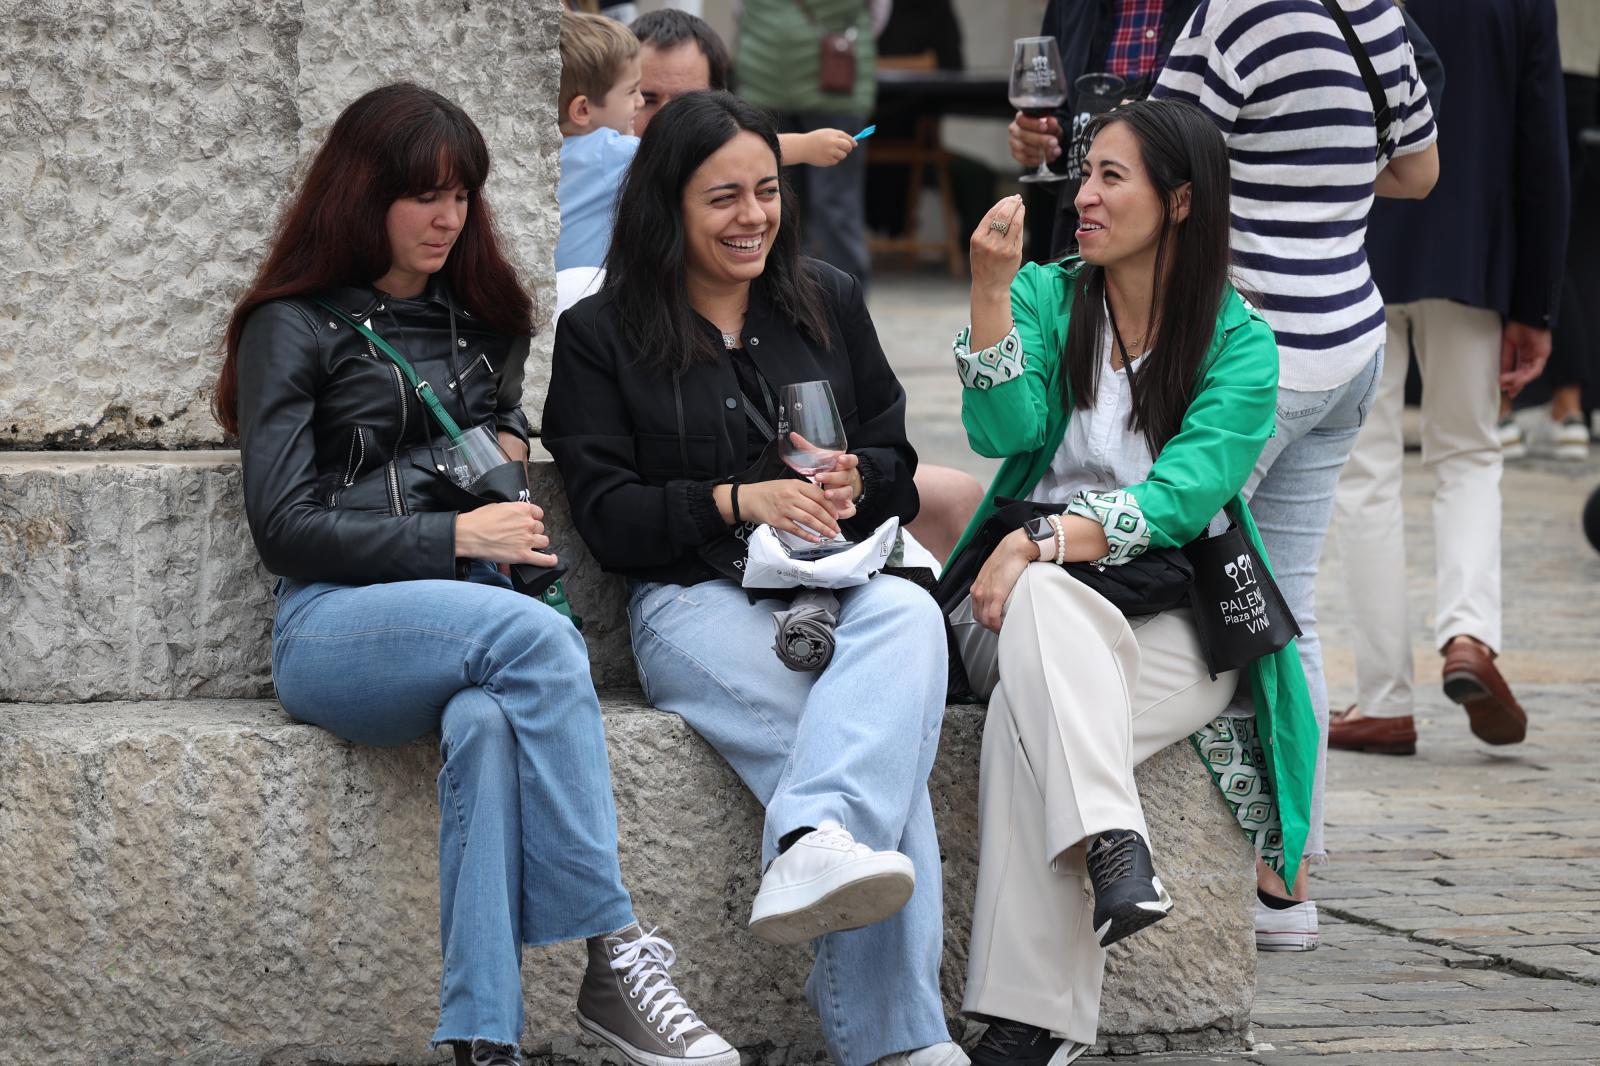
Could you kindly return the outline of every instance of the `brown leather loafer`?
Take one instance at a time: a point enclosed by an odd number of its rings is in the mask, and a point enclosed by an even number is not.
[[[1446,650],[1443,669],[1443,689],[1448,698],[1461,705],[1468,715],[1471,732],[1490,745],[1514,744],[1525,740],[1527,717],[1493,662],[1493,656],[1487,647],[1471,639],[1458,638],[1452,640]]]
[[[1348,712],[1331,718],[1329,728],[1329,748],[1379,754],[1410,755],[1415,753],[1417,736],[1412,716],[1392,717],[1353,717]]]

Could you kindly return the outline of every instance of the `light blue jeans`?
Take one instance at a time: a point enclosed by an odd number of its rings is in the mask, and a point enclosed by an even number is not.
[[[1384,350],[1381,344],[1372,359],[1348,382],[1333,389],[1314,392],[1279,389],[1275,436],[1270,439],[1243,491],[1265,547],[1275,579],[1303,633],[1296,643],[1319,727],[1320,738],[1306,855],[1325,856],[1324,829],[1325,784],[1329,711],[1321,645],[1317,631],[1315,585],[1339,477],[1372,404],[1383,365]],[[1249,685],[1241,685],[1234,707],[1248,707]]]
[[[941,861],[927,784],[940,736],[947,678],[946,642],[937,605],[925,591],[896,577],[878,576],[865,585],[841,591],[835,657],[821,674],[789,671],[775,655],[773,616],[778,600],[749,601],[743,589],[722,578],[690,586],[649,583],[635,585],[629,608],[634,653],[647,698],[659,709],[680,715],[724,757],[766,809],[762,862],[771,862],[783,834],[830,819],[843,824],[859,841],[877,850],[897,849],[913,860],[917,887],[901,912],[872,926],[817,938],[815,963],[805,991],[819,1017],[830,1055],[839,1066],[864,1066],[886,1055],[950,1040],[938,988],[943,926]]]
[[[474,563],[472,581],[405,581],[361,586],[281,581],[273,637],[273,675],[280,701],[291,716],[357,743],[382,746],[408,743],[438,729],[444,763],[438,777],[442,969],[440,1018],[433,1040],[437,1042],[477,1038],[516,1044],[524,1023],[520,970],[522,948],[616,931],[633,922],[632,902],[622,883],[616,852],[616,824],[607,751],[584,642],[568,621],[543,603],[517,593],[490,566]]]

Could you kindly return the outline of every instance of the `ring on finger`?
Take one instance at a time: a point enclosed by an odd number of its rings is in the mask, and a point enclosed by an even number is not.
[[[1002,235],[1006,234],[1010,227],[1010,222],[996,219],[990,221],[989,228]]]

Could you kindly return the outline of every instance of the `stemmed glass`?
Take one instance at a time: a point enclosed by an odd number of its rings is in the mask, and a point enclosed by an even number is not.
[[[840,457],[847,452],[846,432],[828,380],[818,380],[784,385],[780,388],[778,419],[779,453],[783,462],[798,474],[814,482],[817,475],[835,470]],[[829,546],[843,547],[848,544],[842,533],[809,549]]]
[[[500,446],[493,431],[488,426],[474,426],[463,432],[461,437],[443,449],[447,476],[459,487],[475,496],[499,502],[530,502],[526,464],[511,459]],[[510,568],[516,590],[537,597],[565,573],[565,567],[548,568],[524,563],[513,563]]]
[[[1028,37],[1015,40],[1009,92],[1010,103],[1026,116],[1036,118],[1048,117],[1056,112],[1067,97],[1067,86],[1057,43],[1055,37]],[[1064,181],[1068,175],[1054,173],[1049,169],[1047,160],[1041,160],[1038,170],[1020,176],[1023,183]]]

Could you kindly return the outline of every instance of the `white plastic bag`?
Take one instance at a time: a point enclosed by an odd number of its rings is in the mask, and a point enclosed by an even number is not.
[[[868,537],[845,550],[814,560],[796,559],[773,528],[764,524],[757,527],[749,537],[747,558],[742,583],[743,587],[762,589],[797,587],[837,589],[862,585],[885,566],[894,549],[899,528],[898,518],[890,517]]]

